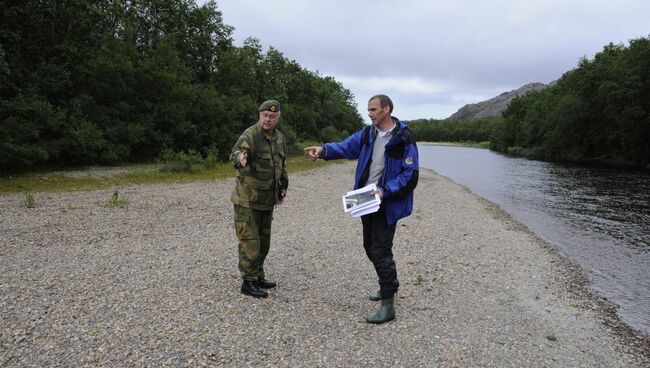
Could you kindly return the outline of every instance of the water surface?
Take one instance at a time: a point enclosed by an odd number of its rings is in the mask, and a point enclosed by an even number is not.
[[[498,205],[549,243],[556,245],[564,255],[584,268],[592,283],[592,288],[601,296],[618,305],[618,313],[622,320],[639,331],[650,334],[650,174],[645,172],[567,165],[504,156],[485,149],[449,146],[419,144],[420,165],[433,170],[468,188],[476,194]]]

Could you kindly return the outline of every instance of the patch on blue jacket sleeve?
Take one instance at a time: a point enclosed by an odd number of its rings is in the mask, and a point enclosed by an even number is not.
[[[414,162],[414,160],[412,156],[408,156],[407,158],[406,156],[405,163],[406,165],[411,166]]]

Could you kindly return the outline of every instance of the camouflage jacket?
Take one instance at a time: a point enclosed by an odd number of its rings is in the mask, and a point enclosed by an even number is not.
[[[230,161],[238,171],[235,187],[231,196],[231,201],[235,204],[257,210],[272,210],[279,199],[285,197],[288,186],[288,176],[285,164],[286,153],[286,143],[283,134],[274,128],[272,135],[268,135],[256,124],[244,131],[232,149],[230,156]],[[246,166],[242,167],[239,161],[239,155],[244,150],[248,150],[248,160]]]

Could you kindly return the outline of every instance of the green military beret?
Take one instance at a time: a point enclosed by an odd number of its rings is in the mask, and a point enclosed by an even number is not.
[[[279,102],[275,100],[267,100],[260,105],[259,110],[260,112],[263,111],[267,110],[273,112],[280,112],[281,110]]]

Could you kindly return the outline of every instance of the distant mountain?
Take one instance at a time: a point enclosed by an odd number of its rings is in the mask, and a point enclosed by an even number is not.
[[[491,99],[473,104],[468,104],[462,107],[456,112],[446,119],[448,120],[465,120],[478,119],[491,116],[499,116],[507,107],[512,99],[532,91],[539,91],[553,84],[554,82],[549,84],[537,83],[529,83],[515,90],[503,93]]]

